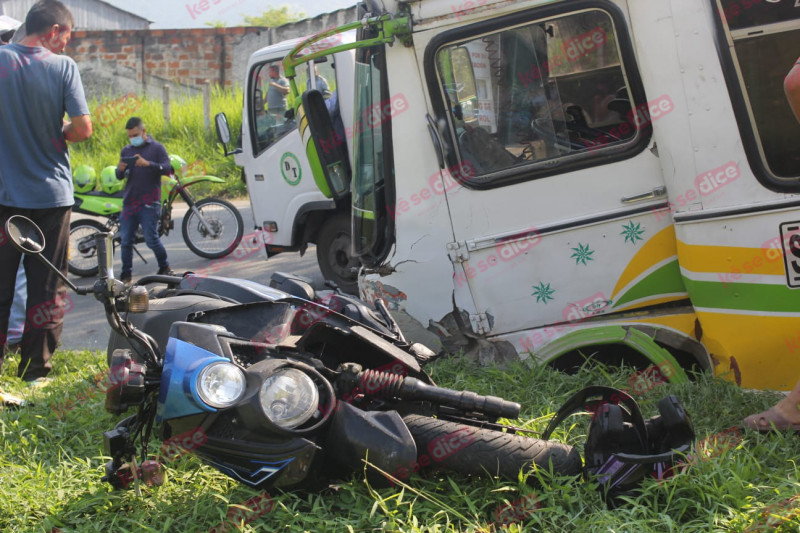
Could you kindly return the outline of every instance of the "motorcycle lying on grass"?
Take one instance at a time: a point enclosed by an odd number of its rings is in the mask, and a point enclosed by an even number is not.
[[[223,183],[222,179],[214,176],[200,175],[185,176],[186,162],[177,155],[169,155],[174,174],[162,177],[161,196],[161,215],[157,225],[159,236],[166,235],[173,229],[172,210],[174,201],[180,196],[189,207],[182,224],[183,238],[189,248],[200,257],[212,259],[224,257],[232,252],[238,245],[243,237],[244,225],[240,212],[228,201],[212,197],[196,201],[187,188],[204,182]],[[98,217],[105,217],[106,221],[102,222],[92,219],[76,219],[71,222],[70,227],[68,268],[70,273],[83,277],[95,276],[98,270],[94,236],[102,231],[114,234],[114,248],[121,242],[120,219],[123,214],[123,195],[124,181],[117,180],[114,166],[106,167],[100,174],[101,191],[95,191],[94,169],[84,166],[76,169],[73,175],[75,190],[73,212]],[[144,237],[139,227],[135,240],[136,244],[144,242]],[[145,259],[134,246],[135,253],[146,263]]]
[[[372,310],[346,294],[332,293],[324,306],[311,287],[290,276],[278,276],[270,288],[244,280],[182,276],[147,276],[128,288],[113,277],[110,233],[95,235],[99,274],[92,287],[76,287],[63,275],[64,282],[79,294],[93,294],[104,306],[108,322],[115,333],[109,341],[111,383],[106,394],[106,410],[119,415],[134,407],[138,411],[104,434],[105,449],[110,458],[103,479],[115,487],[163,482],[163,465],[147,459],[152,431],[172,455],[190,452],[232,478],[253,487],[314,490],[365,469],[364,459],[376,468],[367,469],[368,478],[378,484],[388,483],[383,471],[402,479],[411,471],[439,468],[462,473],[499,475],[512,480],[533,466],[566,475],[581,472],[580,454],[570,445],[523,436],[498,420],[518,418],[521,405],[500,398],[438,387],[421,369],[419,360],[432,355],[424,346],[407,343],[382,301]],[[36,254],[45,247],[42,233],[32,221],[16,215],[6,222],[6,232],[15,247],[27,254]],[[152,300],[144,284],[165,284],[168,297]],[[156,322],[163,329],[147,331]]]

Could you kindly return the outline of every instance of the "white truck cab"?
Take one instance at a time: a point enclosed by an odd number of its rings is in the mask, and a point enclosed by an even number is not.
[[[267,256],[286,251],[304,251],[309,243],[316,243],[318,261],[324,278],[335,281],[344,291],[353,292],[357,289],[357,268],[361,263],[350,254],[350,196],[334,197],[324,180],[316,179],[299,131],[306,125],[294,115],[293,97],[283,71],[282,61],[286,54],[304,39],[293,39],[263,48],[252,54],[248,62],[246,73],[240,149],[233,152],[236,164],[242,167],[249,195],[256,229],[263,230]],[[301,90],[318,89],[340,124],[340,136],[329,141],[344,146],[352,154],[352,144],[346,135],[352,125],[353,107],[354,51],[347,51],[322,57],[305,65],[297,77]],[[352,33],[316,43],[309,51],[323,50],[331,45],[354,40]]]

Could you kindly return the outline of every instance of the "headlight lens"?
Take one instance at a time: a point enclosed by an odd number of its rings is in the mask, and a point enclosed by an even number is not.
[[[306,373],[294,368],[282,368],[267,378],[261,388],[259,397],[263,411],[272,423],[282,428],[291,429],[299,426],[307,421],[317,411],[319,400],[319,394],[315,383]]]
[[[226,408],[235,404],[244,394],[246,386],[246,380],[244,372],[237,366],[231,363],[219,362],[208,366],[199,373],[197,380],[197,390],[201,400],[210,406],[217,408]]]

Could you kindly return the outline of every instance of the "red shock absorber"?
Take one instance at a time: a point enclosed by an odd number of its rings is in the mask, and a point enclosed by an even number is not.
[[[365,395],[375,397],[396,397],[403,383],[404,379],[403,375],[379,371],[370,369],[362,372],[358,376],[360,387]]]

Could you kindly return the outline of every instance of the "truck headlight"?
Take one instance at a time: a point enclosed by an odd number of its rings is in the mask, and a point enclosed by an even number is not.
[[[295,368],[284,367],[278,370],[264,381],[259,393],[259,399],[263,410],[270,422],[284,429],[292,429],[301,425],[310,419],[317,410],[319,402],[319,394],[316,384],[307,374]]]
[[[198,375],[196,385],[198,394],[201,400],[208,405],[215,408],[227,408],[237,403],[245,393],[246,381],[245,375],[241,368],[231,363],[223,362],[216,362],[205,367]]]

